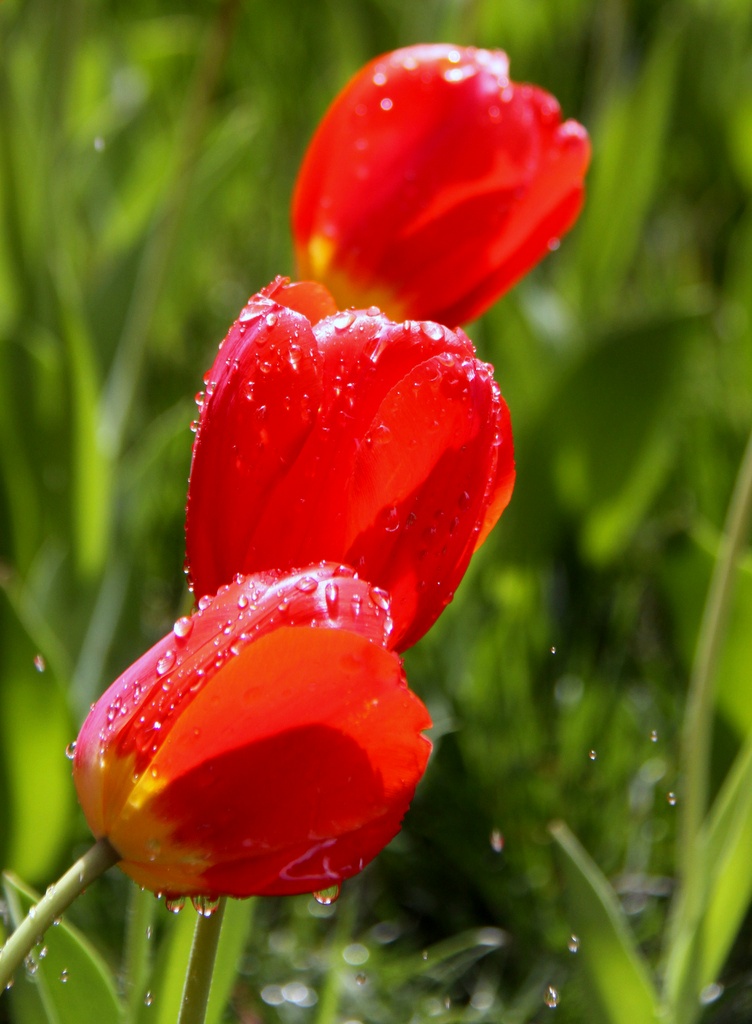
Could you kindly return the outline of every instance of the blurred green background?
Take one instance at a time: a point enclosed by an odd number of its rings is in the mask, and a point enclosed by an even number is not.
[[[227,1021],[602,1022],[620,1019],[597,1001],[576,939],[568,878],[547,826],[563,819],[607,877],[650,967],[657,971],[677,865],[677,820],[684,796],[679,739],[698,625],[752,411],[752,5],[744,0],[285,0],[274,3],[6,0],[0,3],[0,863],[42,889],[89,843],[64,753],[93,699],[185,611],[183,516],[196,394],[221,337],[249,295],[292,266],[287,210],[297,167],[318,119],[351,72],[381,51],[423,40],[505,48],[514,78],[547,87],[592,134],[594,154],[584,215],[561,247],[469,331],[483,357],[493,362],[515,426],[518,483],[511,506],[476,560],[449,611],[406,660],[411,683],[429,705],[436,723],[434,756],[402,834],[363,876],[347,885],[335,915],[303,898],[258,903]],[[752,730],[752,556],[743,557],[718,679],[711,795]],[[702,1013],[715,1024],[752,1020],[751,921],[744,921],[748,867],[742,866],[739,935]],[[117,969],[129,885],[112,872],[69,915]],[[21,997],[0,1002],[0,1021],[34,1020]],[[154,929],[164,933],[174,921],[160,909]]]

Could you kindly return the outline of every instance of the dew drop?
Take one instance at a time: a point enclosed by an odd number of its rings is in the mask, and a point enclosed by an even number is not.
[[[420,324],[423,334],[431,340],[436,341],[441,341],[444,337],[444,328],[437,323],[429,321],[425,321]]]
[[[341,891],[341,887],[338,883],[327,888],[313,892],[313,897],[319,905],[328,906],[334,903],[339,897]]]
[[[173,667],[175,660],[175,653],[169,648],[158,661],[156,667],[156,672],[158,676],[164,676]]]
[[[212,599],[210,595],[205,595],[198,599],[198,610],[202,611],[209,607],[212,603]]]
[[[553,985],[548,985],[544,997],[544,1001],[546,1006],[552,1009],[558,1007],[560,998],[558,990]]]
[[[150,991],[146,991],[144,998],[144,1004],[149,1008],[153,1003],[153,995]]]
[[[490,835],[490,843],[492,850],[496,853],[501,853],[504,848],[504,839],[503,835],[499,829],[493,829]]]
[[[371,600],[375,606],[388,613],[391,604],[389,595],[386,591],[373,585],[369,590],[369,595]]]
[[[165,907],[170,913],[177,914],[184,908],[186,900],[184,896],[174,897],[165,897]]]
[[[651,730],[649,738],[652,743],[656,743],[658,740],[658,734],[657,730]]]
[[[550,648],[550,653],[554,656],[557,652],[556,646],[553,646],[553,644]]]
[[[265,318],[266,324],[271,328],[275,326],[277,322],[278,318],[276,313],[268,313]]]
[[[471,502],[471,497],[468,491],[463,491],[459,496],[457,501],[458,507],[462,510],[467,509]]]
[[[219,897],[208,896],[204,895],[200,895],[191,897],[191,901],[195,910],[200,916],[208,918],[212,916],[218,908],[220,902]]]
[[[356,618],[359,616],[361,608],[362,602],[362,598],[360,594],[356,593],[352,595],[351,603],[352,615]]]
[[[672,807],[676,805],[677,801],[677,797],[674,791],[669,791],[666,798],[668,803]]]
[[[326,585],[325,590],[325,597],[327,608],[331,616],[332,615],[336,615],[339,597],[339,590],[338,586],[335,582],[330,580]]]
[[[343,312],[334,317],[333,322],[334,328],[341,331],[349,329],[356,319],[354,314],[350,312]]]
[[[191,633],[193,626],[193,622],[191,618],[187,616],[182,616],[174,623],[173,630],[176,637],[180,639],[185,639]]]
[[[308,576],[303,576],[296,582],[296,589],[304,593],[311,593],[318,588],[318,583],[315,578]]]
[[[578,935],[572,934],[568,941],[568,950],[573,954],[578,952],[579,950],[580,941]]]
[[[400,526],[400,521],[398,512],[395,506],[385,509],[381,514],[381,520],[386,531],[390,533],[396,532]]]
[[[596,750],[592,749],[588,752],[588,756],[591,761],[595,761],[597,758],[597,754]]]
[[[34,656],[33,663],[35,668],[37,672],[41,673],[46,670],[46,664],[45,660],[42,655],[39,653]]]
[[[59,979],[60,983],[65,984],[67,983],[69,976],[68,970],[64,968],[59,975]]]
[[[358,973],[355,977],[356,984],[360,986],[364,985],[368,979],[364,973]]]
[[[391,98],[385,97],[380,102],[380,108],[385,111],[391,110],[393,106],[393,102]]]
[[[76,745],[76,741],[74,740],[66,746],[65,751],[65,755],[67,759],[71,760],[75,757]]]
[[[704,1006],[712,1004],[720,998],[724,991],[724,986],[716,982],[712,982],[704,987],[699,994],[699,1003]]]

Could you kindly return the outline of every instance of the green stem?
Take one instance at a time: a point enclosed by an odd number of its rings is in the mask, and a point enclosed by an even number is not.
[[[106,839],[100,839],[53,885],[49,887],[46,894],[10,936],[0,951],[0,993],[4,990],[16,970],[52,924],[85,889],[93,881],[119,861],[120,856]]]
[[[750,433],[729,506],[724,532],[713,573],[702,618],[690,681],[682,741],[682,770],[684,782],[680,806],[682,810],[679,857],[682,881],[688,889],[702,869],[698,839],[707,808],[709,771],[716,672],[735,583],[737,563],[746,539],[752,507],[752,433]]]
[[[222,897],[216,910],[209,917],[198,915],[184,986],[178,1024],[202,1024],[205,1020],[212,980],[214,965],[221,931],[222,921],[227,899]]]
[[[151,942],[150,935],[156,904],[153,894],[134,885],[130,887],[126,932],[126,941],[124,963],[124,972],[126,988],[126,1010],[124,1024],[135,1022],[141,1009],[149,971]]]
[[[738,561],[746,539],[752,508],[752,431],[738,472],[703,612],[690,679],[682,736],[679,844],[677,854],[679,889],[672,903],[665,947],[666,966],[665,995],[676,1019],[691,1023],[699,1013],[696,987],[703,937],[699,919],[705,905],[708,879],[706,844],[703,840],[703,827],[707,812],[716,673],[735,584]]]

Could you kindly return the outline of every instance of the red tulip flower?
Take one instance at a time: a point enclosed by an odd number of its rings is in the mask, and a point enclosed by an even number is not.
[[[587,132],[573,120],[562,123],[557,99],[539,88],[510,81],[505,53],[443,45],[419,45],[389,53],[369,63],[349,82],[326,113],[306,153],[294,192],[292,221],[299,276],[324,281],[341,306],[377,304],[395,319],[410,317],[455,325],[479,316],[550,250],[575,221],[583,201],[583,178],[590,158]]]
[[[394,630],[389,646],[402,651],[419,639],[451,599],[475,549],[481,544],[510,499],[515,474],[509,413],[488,364],[479,361],[466,334],[429,322],[393,323],[375,308],[334,313],[333,302],[321,284],[288,285],[280,279],[252,298],[230,330],[207,377],[194,447],[187,507],[187,561],[196,596],[211,594],[238,573],[310,564],[321,559],[346,563],[391,595]]]
[[[274,573],[237,579],[212,599],[204,598],[194,616],[178,620],[173,631],[128,669],[97,702],[81,729],[74,755],[74,779],[83,811],[96,838],[106,837],[121,857],[120,867],[140,885],[171,897],[302,893],[328,888],[359,871],[394,837],[426,765],[431,743],[420,733],[431,724],[425,706],[407,688],[399,657],[385,647],[391,628],[388,597],[343,567],[322,564],[290,575]]]

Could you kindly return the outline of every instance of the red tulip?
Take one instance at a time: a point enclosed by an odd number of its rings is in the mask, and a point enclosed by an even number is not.
[[[495,523],[510,498],[514,477],[510,416],[488,365],[478,360],[468,337],[431,322],[393,323],[375,309],[332,314],[314,323],[288,306],[289,301],[318,315],[327,304],[321,285],[287,286],[282,278],[251,299],[230,330],[207,377],[191,466],[186,525],[188,562],[196,595],[210,594],[237,573],[304,565],[323,559],[344,562],[391,594],[395,630],[390,645],[403,651],[423,635],[451,599],[473,553]]]
[[[273,573],[238,579],[211,599],[203,599],[193,617],[178,620],[173,631],[131,666],[96,703],[81,730],[74,755],[74,780],[87,821],[97,838],[107,837],[122,859],[119,866],[140,885],[169,896],[291,894],[327,888],[360,871],[396,834],[427,761],[431,743],[420,733],[431,724],[425,706],[407,688],[399,657],[384,647],[391,628],[388,597],[344,568],[321,564],[291,575]]]
[[[316,132],[303,161],[293,198],[292,221],[299,276],[324,281],[340,306],[377,304],[394,318],[413,317],[454,325],[476,318],[548,252],[575,221],[583,200],[583,179],[590,156],[587,132],[573,120],[562,123],[556,98],[534,86],[511,83],[505,53],[443,45],[418,45],[386,54],[365,66],[335,99]]]

